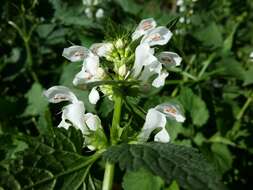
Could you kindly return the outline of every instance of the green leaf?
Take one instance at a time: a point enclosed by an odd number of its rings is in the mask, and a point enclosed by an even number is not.
[[[37,28],[36,30],[38,34],[41,38],[45,38],[52,32],[56,25],[54,24],[40,24]]]
[[[222,75],[224,75],[230,77],[234,77],[240,80],[244,80],[245,72],[244,67],[243,69],[242,64],[232,57],[227,57],[223,59],[217,64],[218,69],[222,69],[223,71],[219,73]]]
[[[122,185],[124,189],[125,190],[135,190],[139,189],[152,190],[159,190],[162,188],[163,184],[163,182],[161,178],[157,176],[152,175],[151,173],[143,169],[141,169],[137,171],[133,171],[127,172],[124,176]]]
[[[0,168],[0,173],[6,172],[5,173],[3,184],[8,190],[17,183],[22,189],[77,189],[81,187],[86,177],[91,166],[99,156],[99,154],[95,154],[91,156],[85,156],[81,155],[84,141],[81,131],[72,127],[68,130],[56,128],[53,136],[47,135],[36,137],[18,136],[18,138],[30,146],[14,160],[9,160],[8,170],[4,170]],[[11,183],[6,180],[11,178],[15,179]]]
[[[232,166],[233,158],[227,146],[228,145],[226,145],[219,143],[214,143],[211,145],[211,149],[213,153],[213,160],[220,172],[223,173],[230,169]]]
[[[245,72],[244,79],[244,83],[243,84],[244,86],[248,85],[253,84],[253,65],[251,65],[249,69]]]
[[[53,126],[51,118],[51,113],[49,109],[48,109],[43,112],[45,113],[41,113],[38,120],[37,127],[40,133],[42,134],[53,135]]]
[[[102,128],[101,128],[97,129],[98,130],[92,132],[91,134],[86,137],[86,143],[89,144],[90,144],[98,150],[105,149],[108,145],[108,141],[104,131]]]
[[[220,47],[223,45],[223,41],[221,32],[219,28],[215,22],[211,22],[208,26],[206,26],[203,28],[199,29],[193,33],[194,37],[200,41],[206,46],[215,48]]]
[[[178,98],[181,103],[183,106],[190,114],[194,125],[199,126],[199,127],[204,125],[207,121],[209,117],[209,113],[205,103],[200,97],[194,94],[190,88],[184,87],[182,89]]]
[[[106,97],[104,98],[103,98],[102,102],[99,108],[99,115],[104,118],[108,117],[108,116],[113,110],[113,101],[109,100],[110,99]]]
[[[133,0],[126,0],[128,1],[122,0],[116,0],[116,4],[117,3],[121,6],[124,11],[132,14],[136,14],[141,10],[142,6],[138,4]]]
[[[174,180],[169,187],[170,188],[165,189],[168,190],[180,190],[180,188],[175,180]]]
[[[222,53],[226,55],[231,51],[234,39],[234,36],[237,29],[240,23],[241,22],[236,22],[238,23],[233,23],[233,26],[231,31],[227,38],[224,40]]]
[[[92,20],[85,16],[84,12],[85,8],[85,7],[82,3],[82,1],[67,1],[69,2],[58,0],[50,0],[55,10],[54,15],[54,17],[61,21],[63,23],[67,25],[78,25],[88,27],[92,27],[96,26],[96,22],[95,24]]]
[[[210,189],[216,190],[223,189],[223,187],[220,183],[220,177],[215,171],[198,152],[194,149],[183,146],[176,145],[172,144],[154,143],[148,143],[144,144],[123,144],[109,148],[104,154],[104,159],[108,160],[115,163],[119,163],[120,169],[127,169],[127,171],[135,171],[141,168],[143,168],[151,172],[155,175],[160,176],[169,185],[174,179],[178,182],[180,186],[186,189],[201,190],[206,189]]]
[[[38,83],[35,82],[32,86],[30,90],[27,92],[26,96],[28,99],[28,106],[27,106],[25,111],[23,115],[25,116],[30,115],[35,116],[33,115],[38,115],[42,113],[46,110],[48,103],[48,102],[43,96],[43,90],[42,86]]]

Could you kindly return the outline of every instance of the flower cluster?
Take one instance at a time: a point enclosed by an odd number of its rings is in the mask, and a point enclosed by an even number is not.
[[[176,53],[167,51],[158,53],[155,57],[155,52],[153,47],[157,45],[164,45],[168,43],[172,36],[172,34],[170,30],[163,26],[156,27],[157,24],[153,18],[142,20],[132,35],[132,39],[135,40],[139,38],[142,38],[140,43],[137,47],[135,51],[135,61],[133,67],[133,77],[140,79],[138,80],[147,81],[153,74],[158,76],[152,81],[152,86],[158,88],[164,85],[166,77],[168,76],[168,72],[163,68],[166,67],[179,66],[182,60],[180,56]]]
[[[182,59],[179,55],[173,52],[165,51],[156,53],[154,47],[167,44],[172,36],[172,32],[167,28],[163,26],[158,26],[153,18],[149,18],[141,21],[135,30],[129,38],[120,38],[113,41],[108,41],[101,43],[95,43],[89,48],[76,45],[64,49],[62,55],[71,62],[82,62],[82,67],[80,72],[76,74],[72,82],[76,86],[86,85],[100,81],[106,81],[111,80],[115,82],[122,81],[137,81],[137,84],[146,83],[150,83],[153,87],[158,88],[164,86],[168,73],[166,69],[170,67],[179,66]],[[68,101],[72,103],[63,108],[62,117],[59,127],[63,127],[67,129],[72,125],[81,130],[84,135],[88,135],[101,127],[101,123],[99,117],[90,113],[85,113],[85,108],[83,102],[79,101],[75,95],[67,88],[62,86],[54,86],[44,93],[50,102],[55,103],[63,101]],[[164,142],[169,142],[169,135],[165,129],[166,123],[166,118],[173,119],[182,123],[185,119],[179,106],[172,103],[164,103],[148,110],[145,123],[138,137],[137,141],[147,141],[154,130],[158,128],[161,129],[155,136],[155,141]],[[100,98],[101,92],[112,100],[114,100],[115,92],[110,84],[105,84],[97,83],[91,90],[89,96],[89,102],[95,105]],[[96,147],[88,144],[88,148],[93,149]],[[134,46],[131,44],[138,44]]]
[[[156,27],[157,24],[153,18],[142,20],[132,35],[132,39],[129,43],[125,40],[119,39],[113,42],[95,43],[89,49],[81,46],[72,46],[64,49],[63,56],[72,62],[83,61],[83,65],[81,71],[74,77],[73,83],[75,86],[108,79],[113,78],[113,79],[130,80],[128,81],[138,80],[143,82],[147,82],[155,76],[155,78],[152,82],[152,86],[157,88],[161,87],[165,84],[165,80],[168,75],[166,68],[180,65],[182,59],[179,55],[173,52],[166,51],[155,54],[154,46],[159,45],[165,45],[171,39],[172,35],[170,30],[163,26]],[[106,65],[107,68],[113,65],[113,73],[111,72],[109,77],[108,72],[105,72],[105,68],[102,68],[100,61],[102,57],[106,58],[109,62],[113,63],[110,65]],[[94,87],[91,92],[89,99],[92,104],[96,104],[99,99],[98,87]],[[100,90],[112,100],[113,93],[109,86],[100,86]],[[130,44],[134,41],[141,39],[140,43],[136,48],[134,52],[128,44]],[[135,59],[132,63],[128,63],[131,57],[131,52],[133,52]]]

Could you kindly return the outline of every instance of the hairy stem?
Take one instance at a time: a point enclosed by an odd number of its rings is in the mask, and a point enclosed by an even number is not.
[[[114,111],[112,125],[110,132],[110,136],[111,144],[113,145],[117,143],[118,137],[118,127],[120,123],[121,112],[122,102],[122,97],[120,96],[116,96],[115,98]],[[105,165],[105,169],[103,183],[102,190],[110,190],[112,189],[114,174],[114,170],[115,166],[114,164],[107,161]]]

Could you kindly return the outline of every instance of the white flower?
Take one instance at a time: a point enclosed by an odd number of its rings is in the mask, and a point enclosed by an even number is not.
[[[185,23],[185,18],[184,17],[180,17],[179,22],[181,23]]]
[[[95,131],[100,128],[101,128],[101,122],[98,116],[91,113],[87,113],[86,115],[85,113],[85,120],[86,124],[91,131]]]
[[[86,7],[88,8],[85,8],[85,13],[88,18],[92,18],[93,16],[93,15],[92,11],[90,7]]]
[[[177,121],[178,122],[184,122],[185,120],[185,118],[179,105],[172,103],[163,103],[165,104],[161,104],[157,106],[156,105],[156,110],[157,110],[164,114],[168,117]]]
[[[89,56],[90,52],[89,49],[85,48],[86,47],[79,46],[73,45],[75,46],[71,46],[67,48],[64,48],[62,55],[64,57],[72,62],[82,61]]]
[[[68,88],[64,86],[55,86],[48,89],[48,90],[43,93],[47,98],[49,102],[54,103],[58,103],[64,101],[68,101],[74,103],[78,102],[78,100],[74,94]]]
[[[147,43],[151,46],[158,45],[165,45],[171,39],[172,35],[171,31],[167,28],[163,26],[159,26],[159,27],[153,29],[148,32],[148,33],[144,35],[141,41],[141,43]]]
[[[99,19],[103,17],[104,17],[104,10],[101,8],[99,8],[96,12],[95,16],[96,16],[97,19]]]
[[[81,130],[83,134],[86,134],[88,129],[85,125],[84,116],[85,110],[83,102],[78,100],[76,96],[66,87],[62,86],[54,86],[45,91],[44,94],[48,99],[51,103],[58,103],[62,101],[69,101],[71,104],[68,105],[63,108],[62,116],[62,120],[58,126],[58,127],[62,127],[66,129],[68,129],[71,125],[71,124],[67,122],[69,121],[72,123],[74,127]]]
[[[62,127],[66,129],[68,129],[71,125],[72,124],[75,128],[80,129],[83,134],[87,134],[88,132],[88,130],[86,126],[85,127],[85,122],[84,118],[85,110],[84,105],[82,101],[78,101],[80,102],[72,103],[64,107],[62,111],[62,120],[58,126],[58,127]],[[71,123],[69,123],[70,121]]]
[[[99,58],[93,54],[91,53],[89,57],[85,59],[85,63],[84,63],[81,71],[75,75],[73,82],[73,83],[75,86],[89,83],[89,82],[93,82],[102,80],[104,76],[104,70],[100,67],[99,66]],[[91,104],[96,104],[97,102],[100,98],[99,94],[96,88],[98,87],[94,87],[91,91],[89,95],[89,100]]]
[[[89,95],[89,102],[92,104],[96,104],[97,102],[100,98],[99,93],[96,88],[95,86],[94,89],[93,87]]]
[[[110,53],[112,51],[113,47],[114,46],[110,43],[95,43],[91,45],[90,49],[94,54],[99,56],[100,57],[104,57]]]
[[[184,0],[177,0],[176,5],[179,6],[183,5],[184,4]]]
[[[152,108],[148,110],[148,113],[147,113],[145,122],[141,132],[138,137],[141,141],[147,141],[151,133],[157,128],[161,128],[161,132],[160,130],[155,136],[155,141],[167,143],[170,139],[169,135],[165,128],[166,124],[166,116],[160,112],[155,109],[156,108]]]
[[[89,54],[91,55],[87,58],[86,58],[84,63],[80,72],[76,74],[74,78],[73,83],[75,86],[83,84],[90,82],[92,82],[100,80],[103,78],[104,72],[102,68],[100,67],[99,66],[99,58],[93,54]]]
[[[144,125],[138,137],[139,141],[147,141],[153,131],[158,128],[162,128],[161,129],[154,137],[154,141],[166,143],[170,141],[170,137],[166,129],[166,116],[170,119],[174,119],[178,122],[184,122],[185,118],[182,113],[181,109],[177,104],[171,103],[165,103],[160,105],[159,105],[154,108],[149,109],[147,114],[146,117]]]
[[[83,134],[86,135],[90,134],[91,131],[95,131],[99,128],[101,128],[101,122],[99,118],[95,115],[91,113],[86,113],[85,115],[85,108],[83,102],[78,100],[76,96],[66,87],[62,86],[54,86],[45,91],[44,94],[48,99],[50,102],[54,103],[58,103],[62,101],[68,101],[71,103],[70,104],[64,107],[62,111],[62,120],[58,126],[58,127],[62,127],[66,129],[73,125],[74,128],[80,129]]]
[[[83,5],[85,5],[88,6],[86,5],[91,6],[93,4],[93,0],[83,0]]]
[[[136,40],[137,39],[143,35],[145,34],[152,29],[154,29],[156,26],[157,25],[154,19],[152,18],[147,18],[149,19],[145,19],[140,22],[135,31],[132,35],[132,40]]]
[[[177,54],[173,52],[171,52],[165,51],[167,52],[163,52],[159,53],[157,57],[158,57],[159,62],[160,62],[166,67],[168,67],[179,66],[182,60],[182,58]]]
[[[154,137],[154,141],[157,142],[168,143],[170,141],[170,137],[168,132],[167,131],[165,127],[161,129],[162,130],[158,132]]]
[[[251,52],[249,56],[250,59],[253,60],[253,52]]]
[[[155,81],[152,82],[152,86],[157,87],[155,88],[159,88],[163,86],[164,86],[165,82],[166,79],[169,74],[167,73],[169,72],[163,71],[162,72],[158,74],[157,78],[153,80]]]
[[[158,60],[157,59],[153,54],[154,54],[153,48],[152,50],[149,45],[145,43],[138,45],[135,51],[135,60],[132,73],[134,77],[135,77],[139,76],[143,68],[143,66],[145,66],[149,65],[154,62]]]
[[[167,71],[162,71],[162,65],[154,55],[153,56],[154,52],[147,43],[144,43],[139,45],[136,49],[135,54],[135,60],[132,73],[133,77],[138,78],[138,79],[147,82],[150,77],[154,75],[158,75],[154,80],[151,85],[157,88],[158,88],[164,85],[165,84],[165,80],[168,75]]]

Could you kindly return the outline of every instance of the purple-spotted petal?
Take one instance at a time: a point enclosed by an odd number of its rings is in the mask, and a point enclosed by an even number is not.
[[[139,38],[140,37],[145,34],[152,29],[154,29],[156,26],[157,25],[154,19],[152,18],[147,18],[149,19],[145,19],[140,22],[135,31],[132,35],[132,39],[135,40]]]
[[[70,89],[64,86],[54,86],[50,88],[43,93],[46,98],[47,98],[49,102],[54,103],[58,103],[64,101],[69,101],[73,103],[78,102],[78,100],[74,93],[70,91]]]
[[[158,57],[159,62],[160,62],[166,67],[168,67],[179,66],[182,60],[182,58],[177,54],[173,52],[162,52],[160,53],[159,53],[157,57]]]
[[[167,28],[163,26],[159,26],[161,27],[158,27],[149,31],[147,34],[145,34],[141,41],[141,43],[147,43],[151,46],[158,45],[165,45],[171,39],[172,35],[171,31]]]
[[[64,57],[72,62],[82,61],[89,56],[90,51],[88,51],[90,50],[84,47],[80,46],[73,45],[75,46],[67,47],[69,48],[64,48],[62,55]]]

